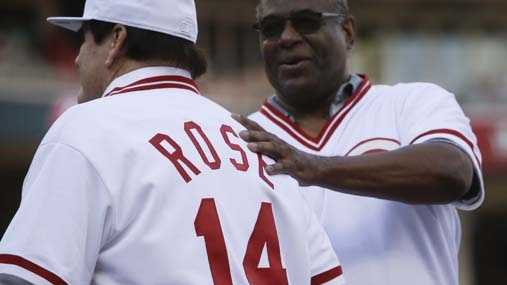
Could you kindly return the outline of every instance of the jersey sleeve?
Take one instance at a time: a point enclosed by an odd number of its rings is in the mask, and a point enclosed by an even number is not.
[[[484,198],[484,185],[482,175],[482,158],[477,144],[477,140],[470,125],[470,121],[466,116],[453,95],[437,85],[429,84],[422,84],[416,88],[408,89],[407,93],[400,95],[402,96],[400,109],[399,126],[400,134],[403,145],[409,145],[422,143],[439,140],[453,144],[467,154],[473,163],[474,167],[474,179],[471,191],[472,195],[467,195],[461,200],[454,203],[455,206],[463,210],[472,210],[480,206]]]
[[[106,242],[112,223],[112,214],[111,197],[99,175],[87,159],[76,149],[60,143],[42,144],[38,149],[23,185],[21,204],[0,243],[0,272],[16,276],[35,284],[90,284],[101,245]]]
[[[310,217],[307,234],[308,232],[307,246],[309,250],[311,265],[311,285],[329,284],[330,285],[340,285],[345,284],[345,280],[343,276],[342,268],[338,259],[333,249],[328,237],[313,211],[307,206],[308,211],[307,211],[311,218]]]

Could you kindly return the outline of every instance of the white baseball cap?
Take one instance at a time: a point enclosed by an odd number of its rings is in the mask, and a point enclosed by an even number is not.
[[[85,4],[84,13],[82,17],[51,17],[46,20],[55,25],[77,32],[81,28],[83,21],[96,20],[120,24],[128,26],[162,33],[182,38],[196,43],[198,32],[196,9],[194,0],[87,0]]]

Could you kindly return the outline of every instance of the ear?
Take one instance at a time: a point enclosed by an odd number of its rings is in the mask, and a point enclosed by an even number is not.
[[[347,46],[347,50],[350,51],[354,47],[355,39],[355,31],[356,27],[355,22],[355,18],[351,16],[348,16],[346,20],[342,23],[342,28],[345,34],[345,38]]]
[[[115,25],[111,34],[111,38],[109,42],[109,48],[105,63],[107,68],[111,68],[114,63],[121,55],[126,41],[127,35],[127,31],[125,26],[121,25]]]

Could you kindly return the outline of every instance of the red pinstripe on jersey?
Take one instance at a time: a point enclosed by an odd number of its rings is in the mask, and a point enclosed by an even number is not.
[[[6,254],[0,254],[0,264],[8,264],[18,266],[39,276],[46,280],[50,283],[56,285],[68,285],[65,281],[55,274],[32,262],[26,259],[19,256]]]
[[[197,94],[200,94],[198,87],[194,80],[185,77],[179,76],[157,76],[143,79],[122,87],[117,87],[112,90],[103,97],[111,96],[137,91],[141,91],[157,89],[173,88],[189,90]]]
[[[319,151],[324,147],[331,137],[334,132],[338,127],[347,115],[353,108],[367,93],[371,87],[369,80],[365,77],[363,81],[352,96],[347,100],[339,112],[334,115],[322,129],[317,137],[310,136],[288,117],[284,114],[283,114],[273,106],[266,101],[259,111],[270,120],[281,128],[303,145],[315,151]]]
[[[329,270],[314,276],[311,279],[311,285],[318,285],[323,284],[332,280],[342,275],[343,274],[341,266],[336,267]]]

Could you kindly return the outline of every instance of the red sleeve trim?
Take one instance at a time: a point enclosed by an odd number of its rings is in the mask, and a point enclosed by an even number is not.
[[[13,255],[4,254],[0,254],[0,264],[8,264],[18,266],[39,276],[43,278],[52,284],[57,285],[68,285],[65,281],[55,274],[32,262],[19,256]]]
[[[341,266],[336,267],[329,270],[314,276],[311,279],[311,285],[319,285],[330,281],[342,275],[343,274]]]
[[[478,163],[479,167],[482,167],[481,162],[476,154],[474,150],[474,145],[466,136],[459,132],[455,130],[449,129],[435,129],[437,130],[432,130],[424,133],[418,136],[409,143],[412,144],[421,138],[425,136],[437,134],[443,134],[452,135],[459,138],[460,139],[466,143],[470,148],[472,152],[473,153],[477,163]]]

